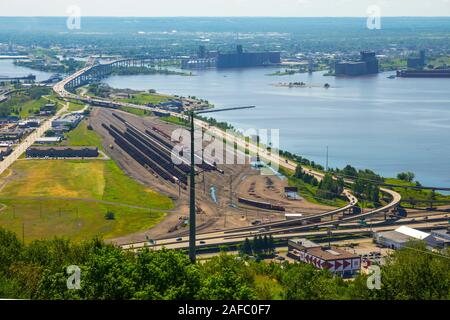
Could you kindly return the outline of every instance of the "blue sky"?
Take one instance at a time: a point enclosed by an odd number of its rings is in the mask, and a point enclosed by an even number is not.
[[[66,16],[68,8],[72,5],[79,6],[83,16],[216,16],[289,16],[293,17],[312,16],[366,16],[368,8],[373,5],[379,6],[382,16],[450,16],[450,0],[125,0],[0,0],[0,16]]]

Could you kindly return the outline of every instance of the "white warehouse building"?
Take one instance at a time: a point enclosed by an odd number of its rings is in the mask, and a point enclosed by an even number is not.
[[[442,237],[439,237],[437,233],[428,233],[405,226],[401,226],[393,231],[379,232],[375,232],[374,237],[375,241],[379,244],[392,249],[400,249],[404,247],[411,241],[424,241],[428,249],[443,248],[447,246],[450,242],[450,240]]]

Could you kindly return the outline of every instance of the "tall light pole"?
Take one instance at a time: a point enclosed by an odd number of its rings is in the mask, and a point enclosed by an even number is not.
[[[190,117],[191,151],[190,157],[191,161],[190,172],[190,205],[189,224],[190,228],[189,233],[189,257],[192,263],[196,263],[196,216],[195,193],[195,149],[194,151],[195,143],[194,116],[194,112],[191,110]]]
[[[193,264],[196,262],[196,220],[195,187],[195,123],[195,115],[205,113],[221,112],[234,110],[247,109],[255,108],[255,106],[248,106],[244,107],[240,107],[219,109],[194,112],[194,110],[189,111],[190,121],[190,139],[191,137],[190,146],[190,160],[190,198],[189,221],[189,258]],[[204,161],[202,152],[202,162]],[[203,151],[203,145],[202,148]]]

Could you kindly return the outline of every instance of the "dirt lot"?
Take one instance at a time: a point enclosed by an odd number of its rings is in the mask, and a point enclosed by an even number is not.
[[[221,165],[217,166],[223,170],[224,175],[217,171],[200,173],[196,178],[196,197],[198,209],[198,219],[197,223],[199,231],[216,231],[228,228],[247,226],[254,220],[260,220],[264,222],[280,220],[284,220],[284,213],[280,212],[261,210],[251,207],[238,206],[237,197],[243,197],[264,202],[285,206],[288,212],[297,212],[306,215],[326,211],[329,207],[311,204],[303,200],[287,200],[284,195],[284,188],[288,182],[275,176],[262,176],[248,164],[232,165]],[[123,124],[111,114],[117,113],[126,120],[142,130],[156,128],[170,137],[177,126],[162,121],[155,117],[140,117],[120,111],[110,109],[94,108],[89,121],[94,130],[102,136],[104,149],[109,156],[116,161],[125,172],[136,180],[162,193],[169,195],[174,201],[176,206],[175,210],[167,215],[166,219],[157,226],[147,231],[114,240],[118,243],[125,243],[135,241],[144,241],[147,236],[155,239],[164,237],[181,235],[187,233],[187,227],[182,223],[188,216],[189,195],[188,191],[155,175],[142,166],[133,159],[117,145],[102,124],[112,124],[120,128],[124,128]],[[216,158],[205,155],[205,159],[214,162]],[[214,188],[217,202],[213,201],[212,190]],[[197,146],[201,141],[201,136],[196,138]],[[233,151],[225,148],[224,153]],[[230,201],[230,184],[232,189]],[[254,185],[254,191],[249,189]],[[201,155],[201,150],[196,154]]]

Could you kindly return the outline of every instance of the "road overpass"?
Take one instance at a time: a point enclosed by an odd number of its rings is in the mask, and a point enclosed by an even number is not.
[[[391,224],[387,224],[382,222],[372,224],[370,227],[362,227],[357,224],[348,224],[342,225],[342,229],[332,230],[332,236],[370,236],[374,232],[379,232],[395,230],[401,225],[407,225],[419,229],[429,229],[444,228],[448,226],[448,216],[441,215],[431,218],[401,219]],[[214,237],[207,237],[203,234],[197,235],[198,247],[207,247],[225,245],[233,245],[241,243],[246,239],[255,236],[263,235],[263,233],[254,232],[256,233],[233,235],[218,235]],[[178,242],[176,239],[169,239],[158,241],[154,246],[148,243],[130,244],[121,246],[125,250],[138,251],[147,248],[154,250],[159,250],[163,248],[172,249],[187,249],[189,245],[187,237]],[[273,239],[288,239],[300,237],[329,237],[329,230],[307,230],[303,231],[278,233],[273,235]]]
[[[335,215],[351,208],[356,205],[357,200],[347,189],[345,194],[349,200],[349,204],[343,208],[300,219],[288,221],[276,222],[272,224],[264,224],[259,226],[242,228],[231,231],[231,233],[248,235],[248,232],[252,232],[255,228],[276,228],[272,230],[260,234],[265,235],[270,235],[282,232],[290,232],[305,229],[317,228],[328,225],[337,225],[341,223],[357,220],[363,220],[384,213],[398,206],[401,200],[400,194],[392,190],[385,188],[380,188],[380,191],[390,196],[392,200],[384,206],[362,214],[354,215],[330,222],[325,222],[296,226],[291,226],[291,224],[306,222],[306,221]],[[104,99],[96,99],[81,97],[66,90],[90,81],[90,77],[94,77],[106,75],[111,69],[113,65],[117,63],[120,65],[126,60],[119,60],[103,65],[93,65],[83,68],[54,86],[54,91],[64,98],[80,100],[86,103],[109,107],[127,107],[151,111],[156,109],[129,103],[117,102]],[[229,141],[234,141],[240,149],[248,150],[254,154],[261,154],[261,157],[271,163],[277,163],[288,170],[295,171],[298,165],[288,159],[282,157],[278,154],[268,153],[266,149],[248,142],[241,138],[224,131],[218,128],[211,126],[203,120],[195,119],[195,125],[205,130],[209,130],[212,135],[221,136]],[[320,179],[324,178],[324,173],[313,170],[306,170],[304,171]],[[179,113],[169,112],[170,115],[186,120],[188,116]],[[220,233],[217,232],[203,235],[216,238],[224,235],[224,232]],[[136,243],[136,245],[146,246],[145,242]],[[352,180],[346,179],[346,183],[353,183]],[[157,109],[156,111],[166,112],[168,111]],[[99,69],[103,70],[98,73]]]

